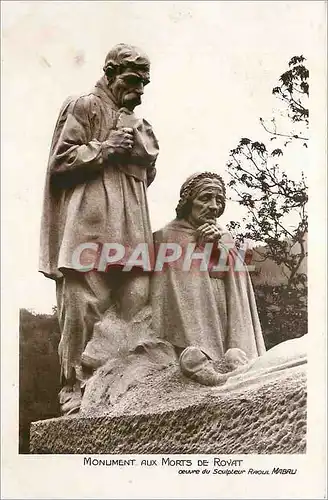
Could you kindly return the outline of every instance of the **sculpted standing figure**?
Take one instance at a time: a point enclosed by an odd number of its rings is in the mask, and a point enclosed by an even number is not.
[[[40,271],[56,281],[58,311],[61,334],[59,349],[63,387],[60,396],[63,413],[78,410],[81,397],[80,387],[86,375],[81,367],[81,357],[86,344],[92,336],[94,324],[101,319],[103,313],[115,302],[119,314],[128,321],[147,303],[149,294],[149,276],[136,268],[125,274],[121,271],[130,253],[140,243],[153,244],[146,195],[146,189],[155,177],[155,163],[158,152],[158,144],[151,127],[146,121],[135,116],[132,110],[140,104],[144,88],[149,82],[150,63],[148,57],[137,48],[126,44],[118,44],[107,54],[103,76],[89,93],[66,101],[62,108],[56,125],[51,147],[46,183],[41,234]],[[99,255],[103,255],[104,246],[111,243],[123,245],[127,252],[119,264],[112,268],[103,263],[99,266]]]
[[[153,327],[158,336],[166,339],[180,351],[190,346],[197,348],[209,358],[215,360],[221,359],[229,348],[240,348],[250,360],[263,354],[265,349],[251,281],[244,262],[234,245],[231,235],[217,224],[217,218],[221,216],[225,208],[225,188],[223,180],[219,175],[208,172],[191,175],[181,187],[180,200],[176,209],[177,218],[155,233],[155,242],[158,250],[156,268],[152,280]],[[161,257],[164,264],[163,269],[160,263]],[[174,258],[178,253],[179,259]]]

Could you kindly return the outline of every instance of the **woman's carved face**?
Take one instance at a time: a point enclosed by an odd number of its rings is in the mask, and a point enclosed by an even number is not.
[[[191,212],[189,216],[189,219],[192,224],[197,227],[206,223],[215,224],[217,219],[223,212],[225,204],[225,199],[221,188],[215,183],[212,185],[208,185],[201,190],[193,200],[192,205]]]

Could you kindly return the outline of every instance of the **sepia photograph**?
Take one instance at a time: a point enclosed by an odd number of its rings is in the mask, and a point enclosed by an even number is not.
[[[326,194],[327,26],[325,1],[164,1],[3,1],[2,6],[2,332],[2,427],[3,473],[6,477],[6,498],[283,498],[325,498],[326,428]],[[76,474],[91,475],[86,490],[61,481],[49,488],[49,473],[66,478],[71,463]],[[100,483],[99,474],[117,474],[111,488]],[[230,480],[235,482],[229,495],[225,492]],[[15,469],[21,479],[14,487]],[[32,473],[40,477],[34,485]],[[150,485],[142,488],[141,478]]]

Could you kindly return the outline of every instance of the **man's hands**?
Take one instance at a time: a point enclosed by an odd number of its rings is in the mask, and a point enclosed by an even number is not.
[[[120,129],[111,131],[107,140],[106,139],[106,144],[109,150],[112,150],[111,153],[116,155],[117,154],[125,154],[131,151],[134,143],[134,137],[132,128],[125,127]]]
[[[222,234],[220,230],[215,224],[205,223],[197,228],[197,230],[198,240],[202,242],[213,242],[217,241],[221,238]]]

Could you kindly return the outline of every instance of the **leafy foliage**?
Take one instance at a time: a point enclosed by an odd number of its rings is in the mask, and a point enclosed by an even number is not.
[[[59,415],[58,394],[60,387],[60,372],[57,348],[60,337],[59,327],[56,315],[35,314],[25,309],[20,310],[20,347],[19,380],[20,385],[19,396],[19,453],[28,453],[29,443],[29,428],[32,421],[54,417]]]
[[[281,75],[279,79],[280,85],[273,88],[272,93],[281,99],[288,106],[288,115],[292,122],[305,121],[308,126],[309,122],[309,111],[307,106],[307,102],[304,102],[309,95],[309,85],[308,81],[309,75],[309,71],[304,65],[305,58],[302,56],[293,56],[289,62],[289,69]]]
[[[241,222],[231,221],[229,227],[240,243],[250,240],[264,245],[259,258],[263,260],[270,259],[281,267],[287,281],[277,294],[273,290],[268,294],[271,298],[267,304],[268,308],[272,305],[270,301],[274,297],[277,302],[274,306],[279,308],[279,315],[290,317],[291,312],[296,305],[303,310],[301,316],[304,321],[304,306],[306,311],[307,275],[302,271],[307,254],[306,241],[308,229],[308,218],[306,209],[308,198],[308,188],[304,172],[300,172],[297,179],[290,178],[281,164],[285,156],[285,148],[293,141],[303,147],[308,139],[303,133],[296,133],[294,129],[295,122],[307,130],[309,114],[307,99],[309,94],[309,86],[308,82],[309,72],[304,65],[305,60],[304,56],[295,56],[289,62],[289,69],[280,76],[278,86],[274,87],[273,94],[284,102],[285,108],[282,112],[289,122],[291,128],[287,133],[279,131],[274,117],[271,121],[273,128],[269,128],[261,117],[260,122],[269,135],[267,144],[244,136],[235,148],[231,150],[227,165],[230,176],[229,186],[238,203],[246,209],[247,214]],[[285,140],[284,144],[271,147],[271,142],[281,138]],[[286,300],[288,296],[293,296],[293,306]],[[281,332],[280,339],[285,336]],[[303,140],[303,146],[299,140]]]
[[[307,297],[306,293],[300,294],[296,288],[291,290],[285,285],[281,284],[277,286],[272,286],[264,284],[254,286],[259,316],[264,334],[264,338],[267,350],[271,348],[275,345],[279,343],[293,338],[300,337],[307,333],[307,306],[306,301]]]
[[[300,267],[306,255],[306,251],[304,243],[308,229],[308,220],[306,210],[306,204],[308,200],[306,180],[302,173],[299,181],[291,180],[273,160],[277,153],[277,149],[270,154],[263,143],[253,142],[244,138],[235,149],[231,151],[231,159],[228,164],[231,179],[228,185],[237,195],[239,204],[247,208],[248,216],[243,220],[244,224],[243,228],[235,221],[230,222],[229,227],[240,241],[249,240],[265,243],[266,247],[265,257],[271,259],[279,265],[283,265],[290,285],[295,285],[305,279],[297,274]],[[293,215],[293,226],[290,226],[289,221]]]
[[[304,64],[306,59],[302,56],[293,56],[289,62],[289,69],[280,76],[279,81],[279,85],[273,88],[272,92],[281,102],[284,107],[280,113],[285,119],[284,121],[288,123],[287,130],[282,131],[278,129],[276,116],[271,119],[271,126],[261,117],[260,121],[263,127],[271,136],[270,140],[273,141],[280,137],[286,138],[283,146],[286,146],[295,139],[303,141],[303,146],[307,148],[309,120],[308,98],[309,96],[309,82],[308,84],[309,72]]]

